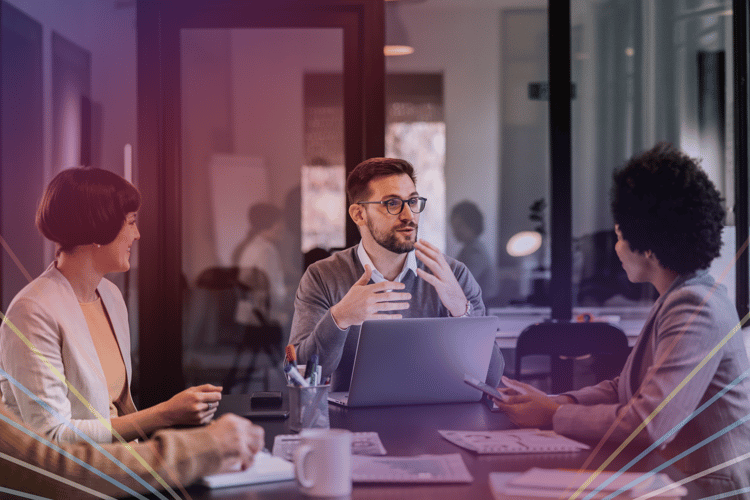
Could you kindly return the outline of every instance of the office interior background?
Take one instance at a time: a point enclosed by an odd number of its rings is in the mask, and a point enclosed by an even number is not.
[[[273,203],[283,211],[277,235],[284,277],[275,284],[287,299],[274,303],[274,318],[288,336],[293,297],[309,251],[332,251],[357,241],[348,228],[343,186],[352,147],[346,89],[350,34],[334,22],[276,22],[271,11],[262,26],[188,25],[179,28],[178,63],[160,60],[160,41],[138,32],[151,24],[152,3],[132,0],[2,0],[2,112],[0,293],[4,312],[14,295],[54,259],[54,248],[34,228],[34,213],[43,188],[60,169],[86,164],[109,169],[133,181],[148,199],[138,218],[143,228],[128,273],[110,277],[124,292],[130,313],[135,368],[145,363],[139,345],[157,346],[166,364],[143,380],[133,380],[133,391],[220,381],[232,362],[243,328],[234,317],[239,290],[232,284],[208,283],[211,269],[233,266],[250,225],[248,210],[257,203]],[[362,0],[384,9],[384,18],[374,24],[388,44],[393,36],[414,49],[411,54],[385,56],[382,95],[362,93],[361,101],[383,102],[383,131],[365,127],[362,142],[382,137],[381,154],[406,158],[416,166],[419,194],[429,199],[420,223],[420,235],[454,257],[461,247],[450,228],[451,207],[465,199],[477,204],[485,219],[481,239],[493,261],[496,287],[484,297],[490,313],[499,315],[509,330],[549,316],[552,240],[550,231],[552,202],[548,56],[548,4],[542,0]],[[698,159],[727,202],[724,250],[710,270],[735,294],[736,207],[747,207],[748,199],[738,199],[736,160],[735,23],[732,0],[570,0],[571,143],[571,294],[573,316],[582,312],[626,319],[642,317],[657,295],[650,287],[629,284],[616,256],[609,198],[612,172],[630,156],[666,139]],[[159,89],[180,123],[174,130],[138,128],[149,115],[141,55],[151,53],[161,64],[153,73],[175,71],[179,86]],[[171,171],[145,171],[141,141],[174,133],[176,150],[158,150],[159,159],[176,165]],[[179,314],[165,307],[163,320],[151,325],[140,316],[145,296],[167,284]],[[143,274],[143,247],[158,244],[170,249],[179,272]],[[541,227],[541,247],[528,255],[513,255],[507,245],[513,235]],[[167,369],[176,358],[179,374]],[[211,3],[183,0],[183,5]]]

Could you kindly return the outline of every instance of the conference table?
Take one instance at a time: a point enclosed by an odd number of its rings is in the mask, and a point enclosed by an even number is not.
[[[354,484],[352,499],[392,500],[411,499],[490,500],[494,498],[489,485],[489,473],[494,472],[523,472],[532,467],[578,469],[590,458],[590,452],[499,455],[478,455],[450,443],[438,434],[437,430],[473,430],[506,429],[514,427],[503,414],[493,412],[483,403],[441,404],[360,408],[344,408],[329,404],[330,427],[347,429],[356,432],[377,432],[389,456],[414,456],[426,454],[460,454],[474,479],[471,484],[418,485],[404,484]],[[278,500],[307,498],[299,492],[294,481],[281,482],[216,489],[212,490],[199,485],[190,486],[187,491],[192,499],[227,499]],[[232,412],[241,415],[249,409],[249,395],[224,395],[217,414]],[[271,451],[275,435],[291,433],[288,420],[257,421],[265,430],[266,447]],[[665,462],[658,454],[652,453],[639,462],[630,470],[634,472],[646,472]],[[617,470],[637,455],[640,450],[626,449],[607,466],[607,470]],[[587,468],[594,469],[604,462],[614,450],[615,446],[606,446],[593,457]],[[686,499],[698,499],[704,497],[694,484],[687,483],[689,493]],[[669,467],[665,471],[674,481],[685,477],[676,468]],[[590,443],[593,449],[596,443]]]

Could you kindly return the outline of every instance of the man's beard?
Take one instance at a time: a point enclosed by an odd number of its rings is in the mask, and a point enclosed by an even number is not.
[[[394,253],[400,254],[407,253],[414,249],[414,245],[416,241],[418,228],[418,224],[412,222],[408,222],[393,229],[387,232],[379,232],[374,226],[371,220],[368,219],[367,226],[374,240],[384,248]],[[399,239],[397,231],[407,228],[414,228],[414,236],[413,240],[401,241]]]

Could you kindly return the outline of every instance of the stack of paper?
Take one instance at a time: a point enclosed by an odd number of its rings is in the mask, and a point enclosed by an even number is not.
[[[686,488],[671,481],[667,475],[660,473],[628,473],[563,470],[554,470],[533,468],[523,474],[511,473],[490,473],[490,485],[496,500],[541,500],[546,499],[589,498],[593,500],[608,498],[621,500],[630,499],[675,500],[687,494]]]

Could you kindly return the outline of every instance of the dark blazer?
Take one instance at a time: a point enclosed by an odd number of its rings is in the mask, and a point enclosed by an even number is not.
[[[609,440],[623,443],[653,414],[651,419],[633,439],[636,444],[649,445],[667,436],[659,445],[662,454],[669,458],[679,457],[674,464],[688,475],[700,473],[747,453],[750,448],[750,422],[730,428],[750,413],[750,381],[746,378],[750,367],[737,314],[722,285],[715,286],[713,279],[705,270],[678,277],[668,290],[655,302],[620,376],[592,387],[569,393],[580,404],[561,406],[554,415],[554,431],[579,439],[600,439],[610,431]],[[696,480],[707,494],[723,493],[750,486],[750,460],[746,459],[719,469]],[[706,407],[701,406],[729,386],[728,391]],[[710,440],[690,453],[683,453],[705,440]],[[734,498],[750,498],[750,492],[745,494]],[[660,411],[656,407],[669,400]],[[716,436],[730,427],[729,432]]]

